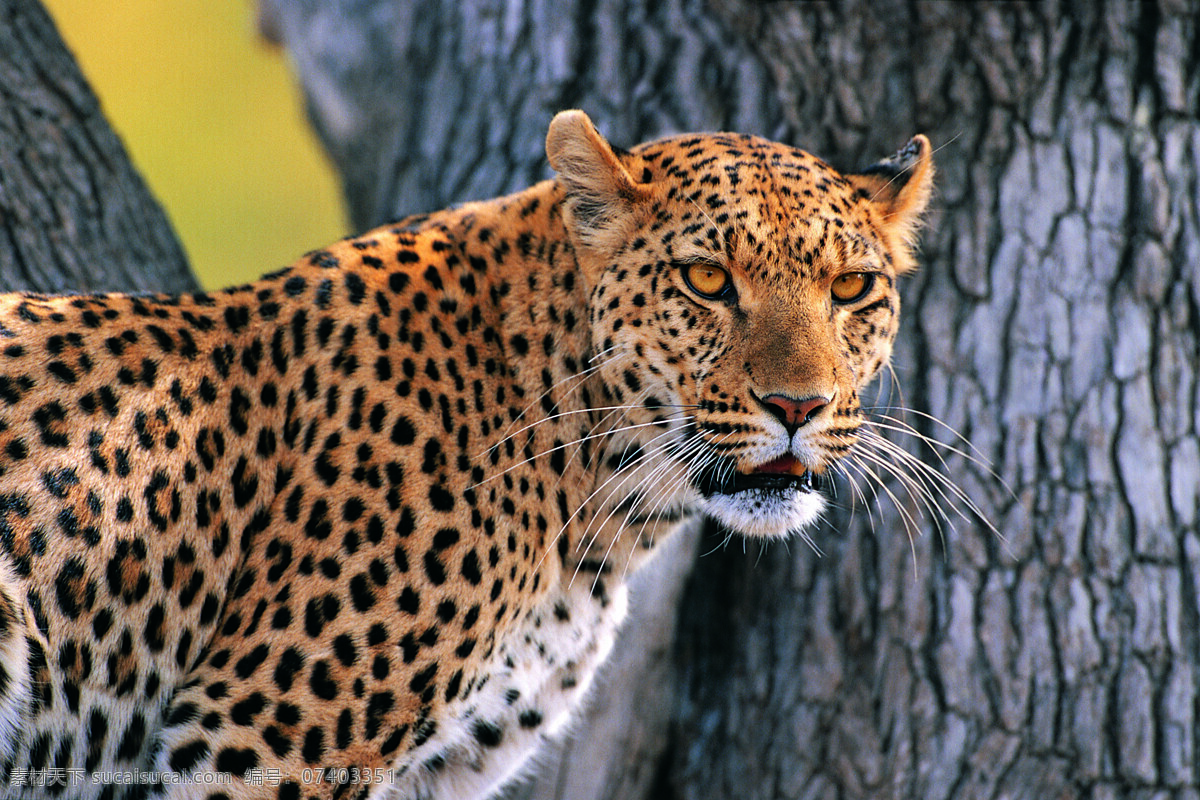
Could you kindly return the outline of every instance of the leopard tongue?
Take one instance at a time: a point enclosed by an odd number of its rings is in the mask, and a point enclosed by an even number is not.
[[[790,474],[797,477],[802,476],[806,471],[805,466],[794,457],[789,454],[784,455],[758,466],[753,469],[753,473],[780,474]]]

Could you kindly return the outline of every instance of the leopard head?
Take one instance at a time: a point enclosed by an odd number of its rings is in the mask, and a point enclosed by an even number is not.
[[[548,131],[547,152],[563,192],[565,222],[588,290],[594,350],[607,386],[625,414],[620,427],[657,476],[636,489],[662,507],[693,504],[731,529],[749,535],[778,536],[811,524],[824,509],[823,477],[854,449],[862,422],[860,391],[889,360],[899,320],[898,277],[914,268],[913,241],[931,192],[933,170],[929,140],[918,135],[894,156],[858,174],[842,174],[804,151],[751,136],[726,134],[676,136],[622,151],[610,146],[581,111],[558,114]]]

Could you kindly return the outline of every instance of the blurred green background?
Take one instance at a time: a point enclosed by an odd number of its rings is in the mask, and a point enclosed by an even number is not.
[[[265,44],[256,33],[252,0],[43,0],[101,101],[106,114],[127,147],[134,162],[170,216],[199,279],[209,290],[251,280],[347,233],[337,180],[305,120],[300,93],[292,78],[283,51]]]

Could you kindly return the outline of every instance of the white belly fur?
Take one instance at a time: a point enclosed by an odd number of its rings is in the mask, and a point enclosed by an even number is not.
[[[526,767],[544,743],[562,732],[590,687],[598,666],[607,658],[627,607],[627,590],[623,582],[612,582],[606,606],[590,594],[593,575],[580,573],[569,586],[547,595],[543,604],[525,617],[505,638],[481,673],[491,676],[465,700],[455,700],[447,709],[434,736],[404,757],[413,764],[393,785],[380,786],[371,800],[409,800],[443,798],[482,800],[493,796]],[[500,731],[499,742],[484,746],[476,735],[477,726],[484,722]]]

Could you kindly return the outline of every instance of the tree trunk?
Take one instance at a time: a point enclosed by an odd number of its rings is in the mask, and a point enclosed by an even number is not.
[[[1200,798],[1200,438],[1200,215],[1200,40],[1193,2],[959,3],[860,0],[805,2],[587,0],[396,3],[367,0],[268,2],[275,28],[298,64],[315,123],[342,173],[356,225],[513,189],[546,174],[541,149],[545,124],[560,107],[582,106],[614,141],[630,143],[675,130],[733,128],[791,141],[846,166],[864,164],[924,130],[938,146],[939,196],[924,243],[923,270],[905,286],[905,318],[895,357],[898,389],[882,393],[879,407],[942,445],[898,441],[961,485],[996,532],[952,496],[942,525],[894,480],[866,507],[842,487],[840,509],[814,537],[822,556],[801,545],[725,546],[711,533],[679,606],[676,658],[638,677],[618,668],[600,695],[670,702],[665,715],[645,700],[614,748],[601,746],[600,727],[583,720],[569,758],[523,796],[585,798]],[[969,439],[993,473],[969,456],[954,430]],[[596,766],[583,751],[604,751],[608,766]]]
[[[0,288],[52,292],[114,290],[186,291],[198,288],[167,218],[130,163],[122,145],[102,115],[99,104],[43,8],[34,0],[0,0]]]

